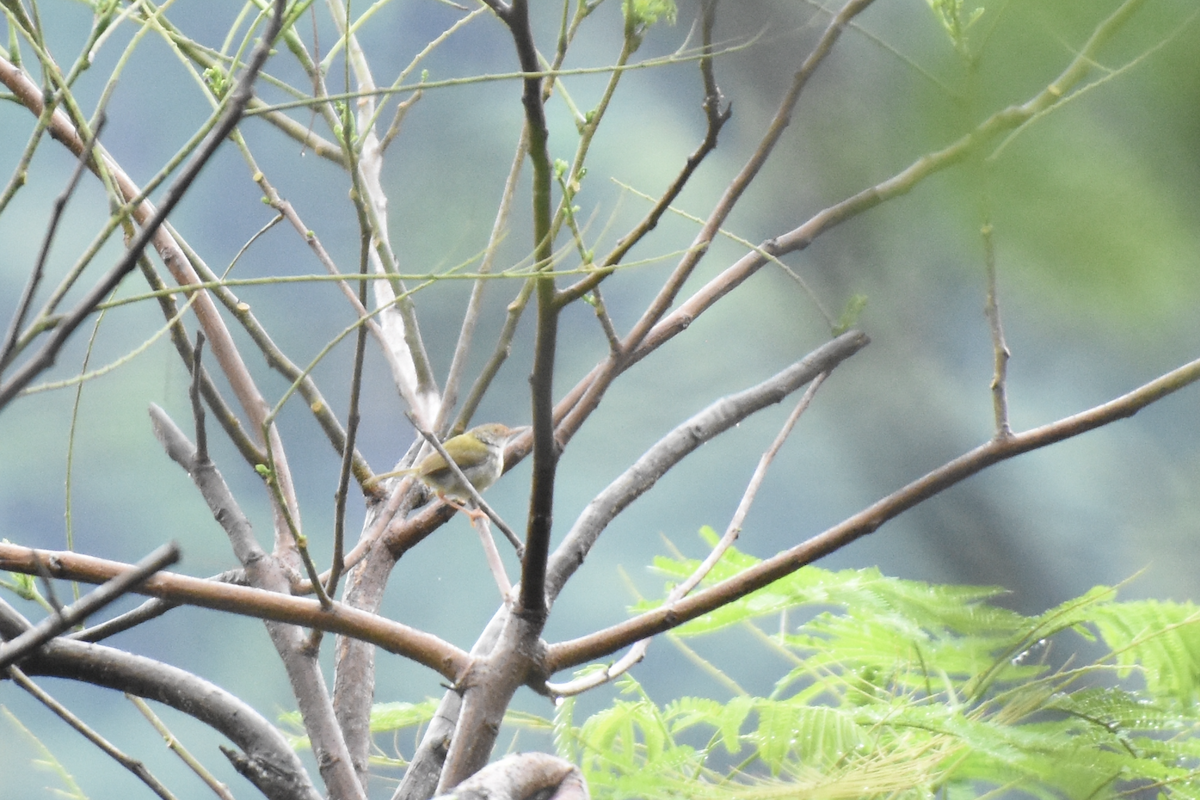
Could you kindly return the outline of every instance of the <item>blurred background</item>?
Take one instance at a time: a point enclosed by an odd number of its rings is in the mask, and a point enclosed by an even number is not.
[[[1106,401],[1200,355],[1200,27],[1188,0],[1148,1],[1103,49],[1078,95],[966,162],[837,227],[785,262],[812,287],[811,297],[777,267],[766,268],[624,376],[561,457],[554,524],[560,538],[590,499],[665,433],[719,397],[763,381],[829,338],[817,301],[835,314],[856,294],[868,298],[858,323],[873,343],[831,375],[774,464],[737,546],[764,558],[823,530],[990,437],[992,349],[984,314],[983,205],[991,207],[1003,319],[1012,355],[1008,382],[1013,428],[1026,430]],[[1194,600],[1200,551],[1200,389],[1193,386],[1123,422],[984,471],[821,562],[827,568],[879,567],[885,574],[914,579],[1003,586],[1005,605],[1033,614],[1097,585],[1128,581],[1121,596]],[[996,110],[1031,99],[1061,72],[1118,2],[989,1],[965,38],[973,70],[923,0],[877,0],[845,33],[808,87],[776,151],[724,228],[758,244],[954,141]],[[0,536],[24,545],[62,550],[70,532],[78,551],[131,562],[169,538],[183,544],[182,572],[204,576],[236,566],[225,539],[187,478],[151,437],[146,406],[157,402],[188,430],[187,378],[165,337],[101,378],[21,398],[0,413]],[[426,91],[406,118],[385,163],[392,243],[406,273],[442,272],[477,256],[485,246],[522,122],[519,82],[507,79]],[[656,554],[704,555],[699,528],[724,529],[758,460],[795,400],[767,410],[696,452],[614,522],[555,606],[546,639],[557,642],[622,620],[635,600],[662,596],[662,579],[647,568]],[[703,137],[702,84],[695,60],[627,72],[592,148],[578,204],[588,240],[602,254],[650,208],[632,189],[658,196]],[[718,11],[716,76],[734,115],[675,207],[703,217],[755,147],[794,74],[829,20],[827,9],[794,0],[741,0]],[[136,181],[149,181],[211,110],[193,75],[153,31],[124,63],[109,105],[103,143]],[[270,718],[295,706],[261,623],[182,608],[111,643],[190,669],[248,700]],[[498,596],[467,520],[458,518],[399,563],[382,612],[468,647],[496,608]],[[44,756],[22,725],[53,751],[89,798],[144,796],[142,786],[7,682],[0,684],[0,772],[12,797],[47,797],[60,779],[32,763]],[[345,174],[257,118],[241,126],[261,168],[347,273],[357,268],[358,233]],[[172,218],[174,226],[218,273],[272,217],[237,150],[224,147]],[[33,157],[29,181],[0,218],[0,319],[8,323],[73,160],[49,141]],[[294,362],[306,365],[354,316],[330,283],[237,289]],[[310,541],[328,559],[338,460],[302,403],[293,397],[280,418]],[[465,12],[430,0],[381,4],[360,33],[378,83],[384,85]],[[697,231],[694,221],[671,213],[602,288],[618,332],[629,329]],[[130,704],[111,693],[47,679],[46,687],[165,777],[190,785]],[[82,328],[46,380],[78,375],[92,335],[89,370],[114,362],[149,340],[163,325],[156,304],[141,301],[110,310],[95,329]],[[377,472],[391,467],[414,437],[382,358],[369,353],[359,447]],[[486,13],[442,44],[421,66],[430,80],[511,72],[517,65],[503,24]],[[471,284],[445,279],[415,295],[426,344],[443,380]],[[65,274],[104,223],[109,206],[96,181],[87,177],[71,200],[47,267],[51,283]],[[528,424],[532,325],[527,319],[476,420]],[[555,392],[559,397],[606,354],[607,342],[589,306],[577,304],[563,314]],[[320,273],[320,266],[290,227],[279,224],[251,245],[229,273],[239,278]],[[634,673],[656,700],[725,691],[664,640]],[[571,76],[549,105],[551,156],[570,161],[579,138],[571,108],[592,109],[608,80],[604,73]],[[569,69],[610,65],[621,48],[621,3],[608,0],[584,23],[565,63]],[[745,656],[749,640],[736,632],[694,645],[750,691],[768,692],[783,664]],[[212,453],[266,543],[271,524],[259,479],[213,429]],[[41,4],[48,45],[61,65],[73,62],[92,21],[84,3]],[[414,701],[441,695],[440,678],[390,656],[380,656],[377,701]],[[238,15],[237,5],[179,2],[166,16],[199,42],[219,49]],[[640,62],[696,47],[696,3],[681,3],[676,24],[659,22],[635,57]],[[89,114],[137,27],[121,25],[73,89]],[[491,282],[469,374],[478,374],[519,283]],[[329,402],[344,416],[353,347],[348,338],[313,371]],[[0,169],[11,175],[34,123],[24,108],[0,105]],[[519,265],[531,252],[527,171],[496,266]],[[528,500],[527,462],[489,491],[489,501],[519,530]],[[208,731],[164,710],[172,726],[244,797],[253,791],[217,757]],[[682,292],[687,295],[745,253],[744,245],[722,237]],[[324,7],[297,26],[323,55],[337,39]],[[562,8],[533,3],[541,50],[552,52]],[[250,349],[245,353],[271,403],[288,388]],[[307,82],[281,47],[267,71],[303,89]],[[548,702],[524,691],[516,707],[549,716]],[[411,738],[380,744],[386,754],[411,755]],[[501,748],[539,746],[523,732],[501,739]],[[327,75],[331,92],[346,83],[340,58]],[[92,270],[104,269],[120,252],[111,242]],[[264,83],[263,99],[282,102],[288,95]],[[358,531],[363,509],[352,508],[347,530]],[[145,291],[132,277],[118,295]]]

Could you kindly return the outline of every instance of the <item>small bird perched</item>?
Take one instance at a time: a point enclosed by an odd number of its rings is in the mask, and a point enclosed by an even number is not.
[[[498,480],[503,472],[505,447],[510,440],[527,431],[528,427],[511,428],[499,423],[488,423],[473,428],[444,442],[443,447],[477,492],[481,493]],[[439,453],[434,452],[412,467],[378,475],[372,479],[372,484],[384,478],[400,475],[413,475],[436,492],[439,498],[461,508],[460,503],[471,501],[471,494]]]

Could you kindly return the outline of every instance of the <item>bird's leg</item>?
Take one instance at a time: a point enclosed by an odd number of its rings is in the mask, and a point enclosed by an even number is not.
[[[437,493],[439,500],[468,515],[473,526],[477,520],[487,518],[486,513],[476,508],[467,505],[449,497],[442,492]]]

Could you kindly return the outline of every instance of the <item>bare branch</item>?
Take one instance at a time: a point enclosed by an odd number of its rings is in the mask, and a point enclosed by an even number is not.
[[[489,281],[481,278],[473,286],[451,362],[439,412],[432,429],[442,435],[449,433],[445,428],[445,423],[450,417],[457,402],[459,389],[472,342],[475,328],[482,310],[483,293]],[[523,128],[501,197],[493,225],[479,270],[481,276],[491,272],[498,247],[507,230],[513,199],[515,195],[522,166],[526,155],[527,137]],[[465,429],[469,419],[460,417],[453,432],[457,433]],[[486,389],[496,372],[485,369],[484,373],[489,378],[479,389]],[[472,392],[472,396],[482,393],[477,390]]]
[[[155,713],[145,701],[140,698],[130,694],[126,694],[126,698],[130,700],[163,738],[168,748],[173,752],[222,800],[236,800],[225,785],[218,781],[215,777],[199,760],[195,758]]]
[[[555,281],[550,271],[553,261],[551,194],[553,174],[548,148],[548,136],[541,77],[536,75],[540,65],[530,22],[528,0],[514,0],[503,12],[493,6],[510,29],[521,68],[527,75],[523,81],[523,102],[529,156],[532,167],[533,231],[535,266],[541,273],[534,279],[537,302],[537,320],[534,349],[532,388],[533,463],[528,520],[517,613],[537,622],[534,627],[544,624],[547,608],[544,590],[546,563],[548,557],[558,446],[554,439],[553,408],[553,380],[558,327]],[[454,761],[453,749],[448,764]]]
[[[672,589],[664,603],[668,607],[692,591],[713,568],[738,538],[743,524],[772,461],[790,434],[800,415],[806,410],[828,373],[821,373],[812,382],[785,422],[775,439],[761,458],[725,533],[692,575]],[[546,688],[552,695],[558,697],[576,695],[608,682],[623,674],[643,659],[651,641],[648,637],[636,643],[627,654],[604,670],[597,670],[564,684],[547,683]]]
[[[987,319],[992,339],[994,370],[990,388],[992,393],[995,424],[995,435],[1000,438],[1004,438],[1012,434],[1008,416],[1007,383],[1007,365],[1011,355],[1006,342],[1002,324],[998,298],[993,224],[988,213],[980,230],[984,251],[985,280],[986,284],[985,315]]]
[[[0,372],[10,363],[18,336],[44,273],[46,261],[63,212],[69,199],[73,194],[92,156],[97,139],[105,123],[105,119],[102,113],[78,158],[76,167],[62,193],[55,199],[42,243],[33,268],[12,319],[6,335],[0,346]]]
[[[720,227],[767,160],[788,125],[797,102],[812,75],[830,52],[849,21],[867,8],[874,0],[849,0],[834,16],[813,49],[803,61],[758,147],[738,174],[730,183],[684,257],[655,299],[625,339],[624,350],[630,351],[641,346],[643,340],[670,306],[686,280],[705,253]]]
[[[72,627],[107,605],[132,591],[153,574],[178,561],[180,554],[179,546],[175,542],[159,547],[135,566],[114,577],[75,603],[59,611],[31,629],[0,646],[0,671],[19,660],[62,632]]]
[[[707,121],[706,134],[699,146],[688,158],[679,174],[643,219],[632,230],[619,240],[616,246],[602,261],[604,268],[559,292],[559,302],[565,304],[592,291],[623,259],[630,249],[656,227],[659,220],[686,185],[703,160],[717,147],[720,130],[732,115],[731,103],[721,110],[722,95],[715,79],[712,60],[712,37],[717,5],[716,0],[705,0],[700,11],[703,41],[700,68],[705,89],[705,95],[702,105]]]
[[[40,350],[21,366],[0,388],[0,408],[5,405],[38,374],[52,365],[65,341],[92,310],[136,265],[138,258],[187,191],[201,170],[236,125],[252,95],[252,87],[270,52],[270,48],[282,25],[284,0],[275,0],[274,10],[261,41],[256,47],[234,91],[230,94],[217,122],[161,201],[161,206],[143,222],[139,233],[117,264],[85,294],[72,311],[66,313]],[[24,83],[24,75],[5,59],[0,59],[0,81],[16,91],[14,84]],[[87,145],[71,130],[67,141],[77,156],[87,152]],[[23,102],[36,113],[40,113],[42,104],[40,96],[32,101],[22,97]],[[52,128],[52,135],[63,136],[62,125]],[[63,116],[62,124],[69,125]]]
[[[833,340],[763,383],[734,395],[720,399],[671,431],[590,502],[553,555],[548,573],[547,592],[552,600],[582,562],[601,533],[612,519],[637,498],[649,490],[660,477],[703,443],[771,404],[780,402],[787,395],[834,368],[869,343],[868,337],[858,331],[850,331]]]
[[[500,593],[502,602],[506,604],[512,601],[512,585],[509,579],[491,533],[487,518],[481,517],[471,519],[472,526],[479,535],[489,569],[492,574]]]
[[[211,292],[241,325],[263,356],[268,366],[292,382],[335,450],[340,454],[345,448],[346,433],[316,383],[307,372],[292,361],[276,344],[254,314],[250,305],[241,301],[231,289],[221,284],[221,279],[204,260],[171,229],[197,276],[197,281],[215,284]],[[354,459],[355,472],[363,481],[372,473],[362,454],[356,453]],[[250,466],[267,463],[266,453]]]
[[[499,761],[489,765],[455,787],[453,794],[440,796],[434,800],[449,800],[454,797],[463,800],[522,800],[535,797],[551,797],[555,800],[588,800],[590,795],[580,769],[570,762],[546,753],[521,753],[507,756]]]
[[[218,582],[162,571],[146,581],[136,592],[170,601],[299,626],[318,628],[369,642],[389,652],[408,658],[433,670],[450,681],[458,680],[468,667],[469,658],[465,652],[435,636],[388,619],[335,602],[330,610],[325,611],[316,600],[292,596],[278,592]],[[99,584],[124,572],[130,565],[66,551],[44,551],[0,542],[0,569],[31,574],[37,573],[39,559],[47,559],[46,568],[54,578]]]
[[[196,336],[196,343],[193,349],[192,378],[189,388],[189,398],[191,402],[195,425],[196,453],[195,457],[197,461],[203,463],[208,461],[207,435],[205,426],[203,405],[200,398],[203,371],[202,364],[202,350],[205,339],[202,330],[198,330]]]
[[[201,391],[215,418],[247,463],[252,464],[265,463],[266,455],[247,434],[236,414],[223,397],[206,369],[201,367]],[[165,318],[170,322],[172,342],[186,370],[190,373],[195,372],[194,362],[195,354],[183,322],[179,318],[180,314],[173,294],[159,293],[156,299]],[[149,258],[143,256],[139,261],[139,267],[145,280],[156,293],[165,291],[167,286],[154,269]]]
[[[271,800],[320,800],[299,758],[278,730],[254,709],[223,689],[188,672],[153,660],[101,645],[90,644],[57,638],[22,663],[25,674],[72,679],[125,692],[163,703],[193,717],[220,732],[242,750],[242,754],[225,751],[239,771],[253,783]],[[28,623],[10,606],[0,599],[0,636],[12,638],[28,627]]]
[[[573,667],[604,656],[645,637],[671,629],[755,591],[879,528],[882,524],[910,508],[994,464],[1079,435],[1126,417],[1200,379],[1200,359],[1166,374],[1125,395],[1078,414],[1008,438],[996,438],[938,468],[819,535],[763,561],[739,575],[682,600],[672,606],[651,611],[601,632],[548,647],[547,664],[551,672]]]
[[[126,754],[85,723],[65,706],[38,686],[16,667],[10,666],[5,669],[14,682],[44,705],[120,765],[131,772],[157,795],[165,800],[175,800],[175,796],[147,769],[144,763]]]
[[[524,282],[515,299],[508,304],[505,322],[497,338],[493,353],[484,366],[472,387],[451,430],[465,430],[492,381],[511,351],[512,342],[516,332],[517,326],[532,295],[536,284],[533,279]]]
[[[312,229],[306,226],[291,203],[280,196],[260,170],[256,175],[259,184],[272,207],[279,211],[305,240],[316,257],[330,275],[341,275],[336,264]],[[363,319],[368,330],[381,346],[381,352],[391,368],[394,377],[398,376],[401,369],[392,350],[388,347],[381,327],[368,311],[361,281],[358,294],[344,279],[336,283],[350,303],[356,314]],[[355,462],[357,472],[367,465],[359,454]],[[319,418],[328,435],[333,434],[326,420]],[[300,372],[297,368],[295,374],[289,377],[293,380]],[[310,406],[316,405],[316,401],[309,399]]]
[[[648,341],[648,337],[663,332],[663,316],[675,301],[684,284],[702,258],[727,217],[766,161],[789,123],[796,104],[808,81],[828,54],[850,20],[869,6],[873,0],[849,0],[832,19],[813,49],[803,61],[757,148],[735,178],[731,181],[686,253],[654,299],[623,341],[620,357],[611,357],[596,368],[559,404],[556,410],[556,434],[565,445],[597,406],[613,380],[632,363],[657,347],[663,340]],[[753,256],[761,258],[769,251],[771,256],[778,253],[768,244]],[[586,289],[586,282],[580,281],[575,291]],[[672,335],[683,328],[669,329]],[[677,319],[678,311],[670,318]]]

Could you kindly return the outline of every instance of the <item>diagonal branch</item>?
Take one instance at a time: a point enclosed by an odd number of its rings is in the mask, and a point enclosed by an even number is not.
[[[813,379],[772,443],[763,454],[724,534],[703,561],[689,577],[671,590],[663,605],[671,605],[692,591],[711,571],[738,538],[747,515],[765,478],[770,465],[790,434],[801,414],[807,409],[828,373],[822,373]],[[547,683],[545,688],[554,697],[577,695],[615,679],[643,660],[652,640],[648,638],[639,641],[618,661],[604,669],[591,672],[567,683],[561,684]]]
[[[131,772],[152,791],[164,800],[176,800],[175,796],[149,770],[143,762],[126,754],[85,723],[65,706],[31,680],[19,668],[9,666],[7,670],[8,676],[19,686],[45,706],[116,762]]]
[[[318,800],[321,796],[312,785],[301,761],[279,730],[253,708],[225,690],[184,670],[114,648],[57,638],[21,664],[23,673],[82,681],[157,701],[181,711],[220,732],[244,752],[238,753],[222,748],[237,770],[255,785],[270,800]],[[12,638],[29,627],[29,623],[8,604],[0,599],[0,638]]]
[[[716,148],[720,131],[732,115],[732,103],[721,109],[722,95],[715,79],[712,60],[712,40],[717,0],[704,0],[701,11],[701,24],[703,40],[700,67],[705,89],[702,105],[707,121],[705,137],[696,149],[687,159],[679,174],[643,219],[628,233],[619,240],[613,250],[604,258],[601,269],[561,291],[558,296],[558,302],[564,305],[592,291],[622,260],[631,248],[656,227],[662,216],[681,192],[705,158]]]
[[[550,563],[547,591],[552,600],[583,562],[599,536],[611,521],[633,501],[652,488],[657,480],[700,445],[771,404],[781,402],[787,395],[834,368],[866,345],[869,337],[858,331],[850,331],[824,345],[768,380],[737,394],[722,398],[677,427],[665,436],[590,502],[555,552]]]
[[[166,219],[190,188],[197,176],[239,121],[252,95],[253,84],[266,61],[273,43],[281,28],[285,2],[276,0],[273,12],[260,43],[255,49],[234,91],[230,93],[218,120],[195,154],[163,197],[161,205],[142,222],[141,229],[122,257],[84,296],[71,311],[65,314],[46,343],[5,382],[0,385],[0,409],[5,405],[36,376],[53,364],[59,351],[76,328],[136,265],[141,254],[155,236]],[[81,156],[88,150],[64,116],[54,115],[60,124],[51,128],[52,135],[68,143],[73,152]],[[15,91],[14,82],[21,83],[24,77],[20,69],[5,59],[0,59],[0,80]],[[39,91],[33,99],[22,98],[22,102],[32,111],[40,114],[42,102]],[[70,130],[64,140],[64,125]]]
[[[1127,417],[1200,379],[1200,360],[1196,360],[1105,404],[1026,432],[997,438],[949,462],[830,529],[727,580],[671,605],[651,611],[595,634],[550,646],[546,657],[549,673],[598,659],[643,638],[669,630],[753,592],[878,529],[881,525],[908,509],[996,463],[1082,434]]]

